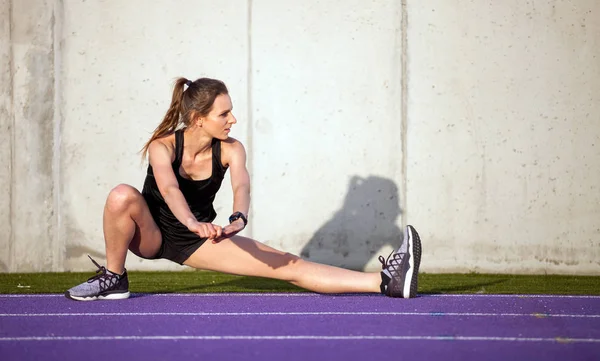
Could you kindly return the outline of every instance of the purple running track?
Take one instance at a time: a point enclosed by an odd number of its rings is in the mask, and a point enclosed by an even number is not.
[[[379,357],[394,360],[412,356],[422,360],[459,359],[467,361],[480,359],[493,360],[519,359],[600,360],[600,297],[572,296],[429,295],[407,300],[390,298],[377,295],[319,295],[305,294],[236,294],[136,295],[128,300],[114,301],[76,302],[57,295],[0,296],[0,360],[68,360],[95,359],[160,360],[190,357],[211,360],[315,360],[326,359],[334,361],[369,360]]]

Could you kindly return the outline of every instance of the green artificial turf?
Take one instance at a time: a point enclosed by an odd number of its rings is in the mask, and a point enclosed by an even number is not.
[[[419,293],[440,294],[462,294],[466,293],[495,294],[546,294],[569,295],[600,295],[600,277],[594,276],[532,275],[472,274],[423,274],[419,274]],[[282,281],[252,277],[236,276],[206,271],[156,272],[129,271],[130,291],[136,293],[211,293],[234,292],[307,292],[302,289]],[[71,287],[87,280],[94,273],[33,273],[11,274],[0,274],[0,294],[62,293]]]

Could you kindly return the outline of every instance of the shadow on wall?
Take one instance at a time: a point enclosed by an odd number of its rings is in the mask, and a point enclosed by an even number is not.
[[[333,217],[319,229],[301,251],[302,258],[321,263],[333,265],[356,270],[364,270],[368,262],[385,246],[398,247],[402,241],[402,231],[396,224],[396,220],[401,214],[399,203],[398,188],[393,180],[374,176],[366,178],[355,176],[351,178],[348,191],[342,209],[338,210]]]

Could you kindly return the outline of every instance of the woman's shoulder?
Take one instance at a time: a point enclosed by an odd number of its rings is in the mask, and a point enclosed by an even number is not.
[[[240,151],[244,151],[244,147],[242,143],[238,140],[237,139],[232,137],[228,137],[227,139],[223,140],[221,140],[221,146],[224,152],[225,151],[233,151],[231,152]]]
[[[151,142],[148,147],[148,153],[152,153],[157,150],[161,152],[167,151],[172,155],[174,154],[176,146],[175,143],[175,133],[173,133],[156,139]]]
[[[238,140],[229,136],[226,140],[221,140],[221,161],[224,166],[229,167],[233,159],[245,159],[245,150],[243,144]]]
[[[175,146],[175,133],[172,133],[156,139],[151,142],[150,144],[157,143],[162,144],[166,146],[174,148]]]

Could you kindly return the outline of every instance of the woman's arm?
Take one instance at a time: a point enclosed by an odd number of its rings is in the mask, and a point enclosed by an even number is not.
[[[221,235],[221,227],[207,223],[198,222],[192,213],[182,193],[179,188],[178,182],[172,168],[173,149],[169,147],[160,140],[156,140],[151,143],[148,149],[150,166],[152,166],[158,188],[166,203],[173,214],[177,219],[191,231],[197,234],[201,237],[206,237],[213,240]]]
[[[237,212],[241,212],[247,219],[250,205],[250,179],[248,171],[246,167],[246,153],[242,144],[233,138],[229,138],[231,142],[228,142],[228,150],[227,155],[231,178],[231,182],[233,193],[233,213]],[[240,218],[229,225],[223,228],[223,236],[226,237],[232,236],[244,229],[245,225],[243,219]]]
[[[239,141],[235,141],[232,145],[232,150],[229,163],[231,175],[231,182],[233,193],[233,212],[242,212],[246,217],[248,216],[250,201],[250,179],[248,171],[246,167],[246,153],[244,147]]]

